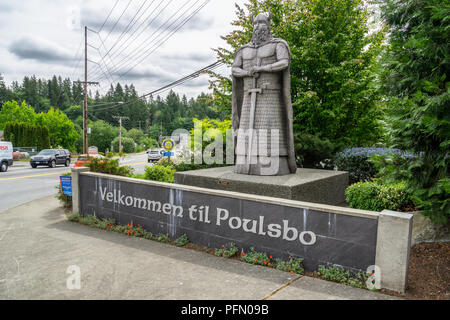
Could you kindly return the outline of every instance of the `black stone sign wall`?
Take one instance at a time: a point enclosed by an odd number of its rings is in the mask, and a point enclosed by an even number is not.
[[[81,215],[95,215],[100,218],[112,218],[122,225],[130,223],[143,226],[146,230],[156,234],[169,234],[172,239],[186,234],[191,242],[211,248],[220,248],[222,244],[233,242],[239,247],[247,251],[252,247],[273,256],[285,259],[289,256],[303,257],[305,269],[311,271],[316,269],[318,265],[337,264],[354,271],[366,270],[368,266],[375,264],[375,255],[378,219],[317,211],[305,208],[297,208],[283,204],[283,199],[277,204],[271,204],[260,201],[246,200],[227,195],[219,195],[220,191],[210,194],[177,189],[177,185],[165,187],[132,181],[119,180],[92,175],[80,174]]]

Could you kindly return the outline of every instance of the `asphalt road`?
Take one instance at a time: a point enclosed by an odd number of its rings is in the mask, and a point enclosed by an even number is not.
[[[0,211],[17,206],[24,203],[40,198],[54,194],[56,195],[57,189],[59,186],[59,177],[64,173],[70,171],[70,168],[60,165],[55,168],[50,168],[41,166],[34,169],[26,162],[20,162],[16,161],[13,166],[9,167],[7,172],[0,172]],[[135,169],[134,173],[144,173],[147,162],[147,153],[143,153],[135,155],[129,155],[119,161],[123,165],[129,165]]]

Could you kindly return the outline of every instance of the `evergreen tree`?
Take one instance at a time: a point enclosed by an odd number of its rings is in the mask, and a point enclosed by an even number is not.
[[[384,71],[382,79],[388,106],[387,112],[392,146],[416,153],[416,158],[402,167],[393,168],[397,175],[401,172],[405,173],[410,189],[414,192],[417,202],[426,215],[437,221],[444,222],[449,220],[450,214],[450,91],[448,76],[450,72],[450,5],[449,1],[429,0],[385,0],[380,3],[383,17],[390,30],[390,44],[384,58]]]

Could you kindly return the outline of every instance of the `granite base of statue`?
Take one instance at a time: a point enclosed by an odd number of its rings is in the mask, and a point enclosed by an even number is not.
[[[348,173],[342,172],[297,168],[294,148],[293,127],[293,113],[290,88],[290,48],[286,41],[273,37],[270,31],[270,23],[271,14],[258,14],[253,20],[254,28],[251,42],[243,46],[236,51],[232,69],[232,121],[235,150],[235,166],[175,173],[175,183],[186,184],[194,186],[254,194],[327,204],[339,204],[345,201],[344,192],[348,184]]]

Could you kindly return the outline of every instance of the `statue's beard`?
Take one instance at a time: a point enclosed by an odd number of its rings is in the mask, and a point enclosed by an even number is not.
[[[259,45],[264,43],[272,39],[272,36],[269,29],[267,28],[260,28],[262,29],[254,30],[253,34],[252,41],[255,45]]]

